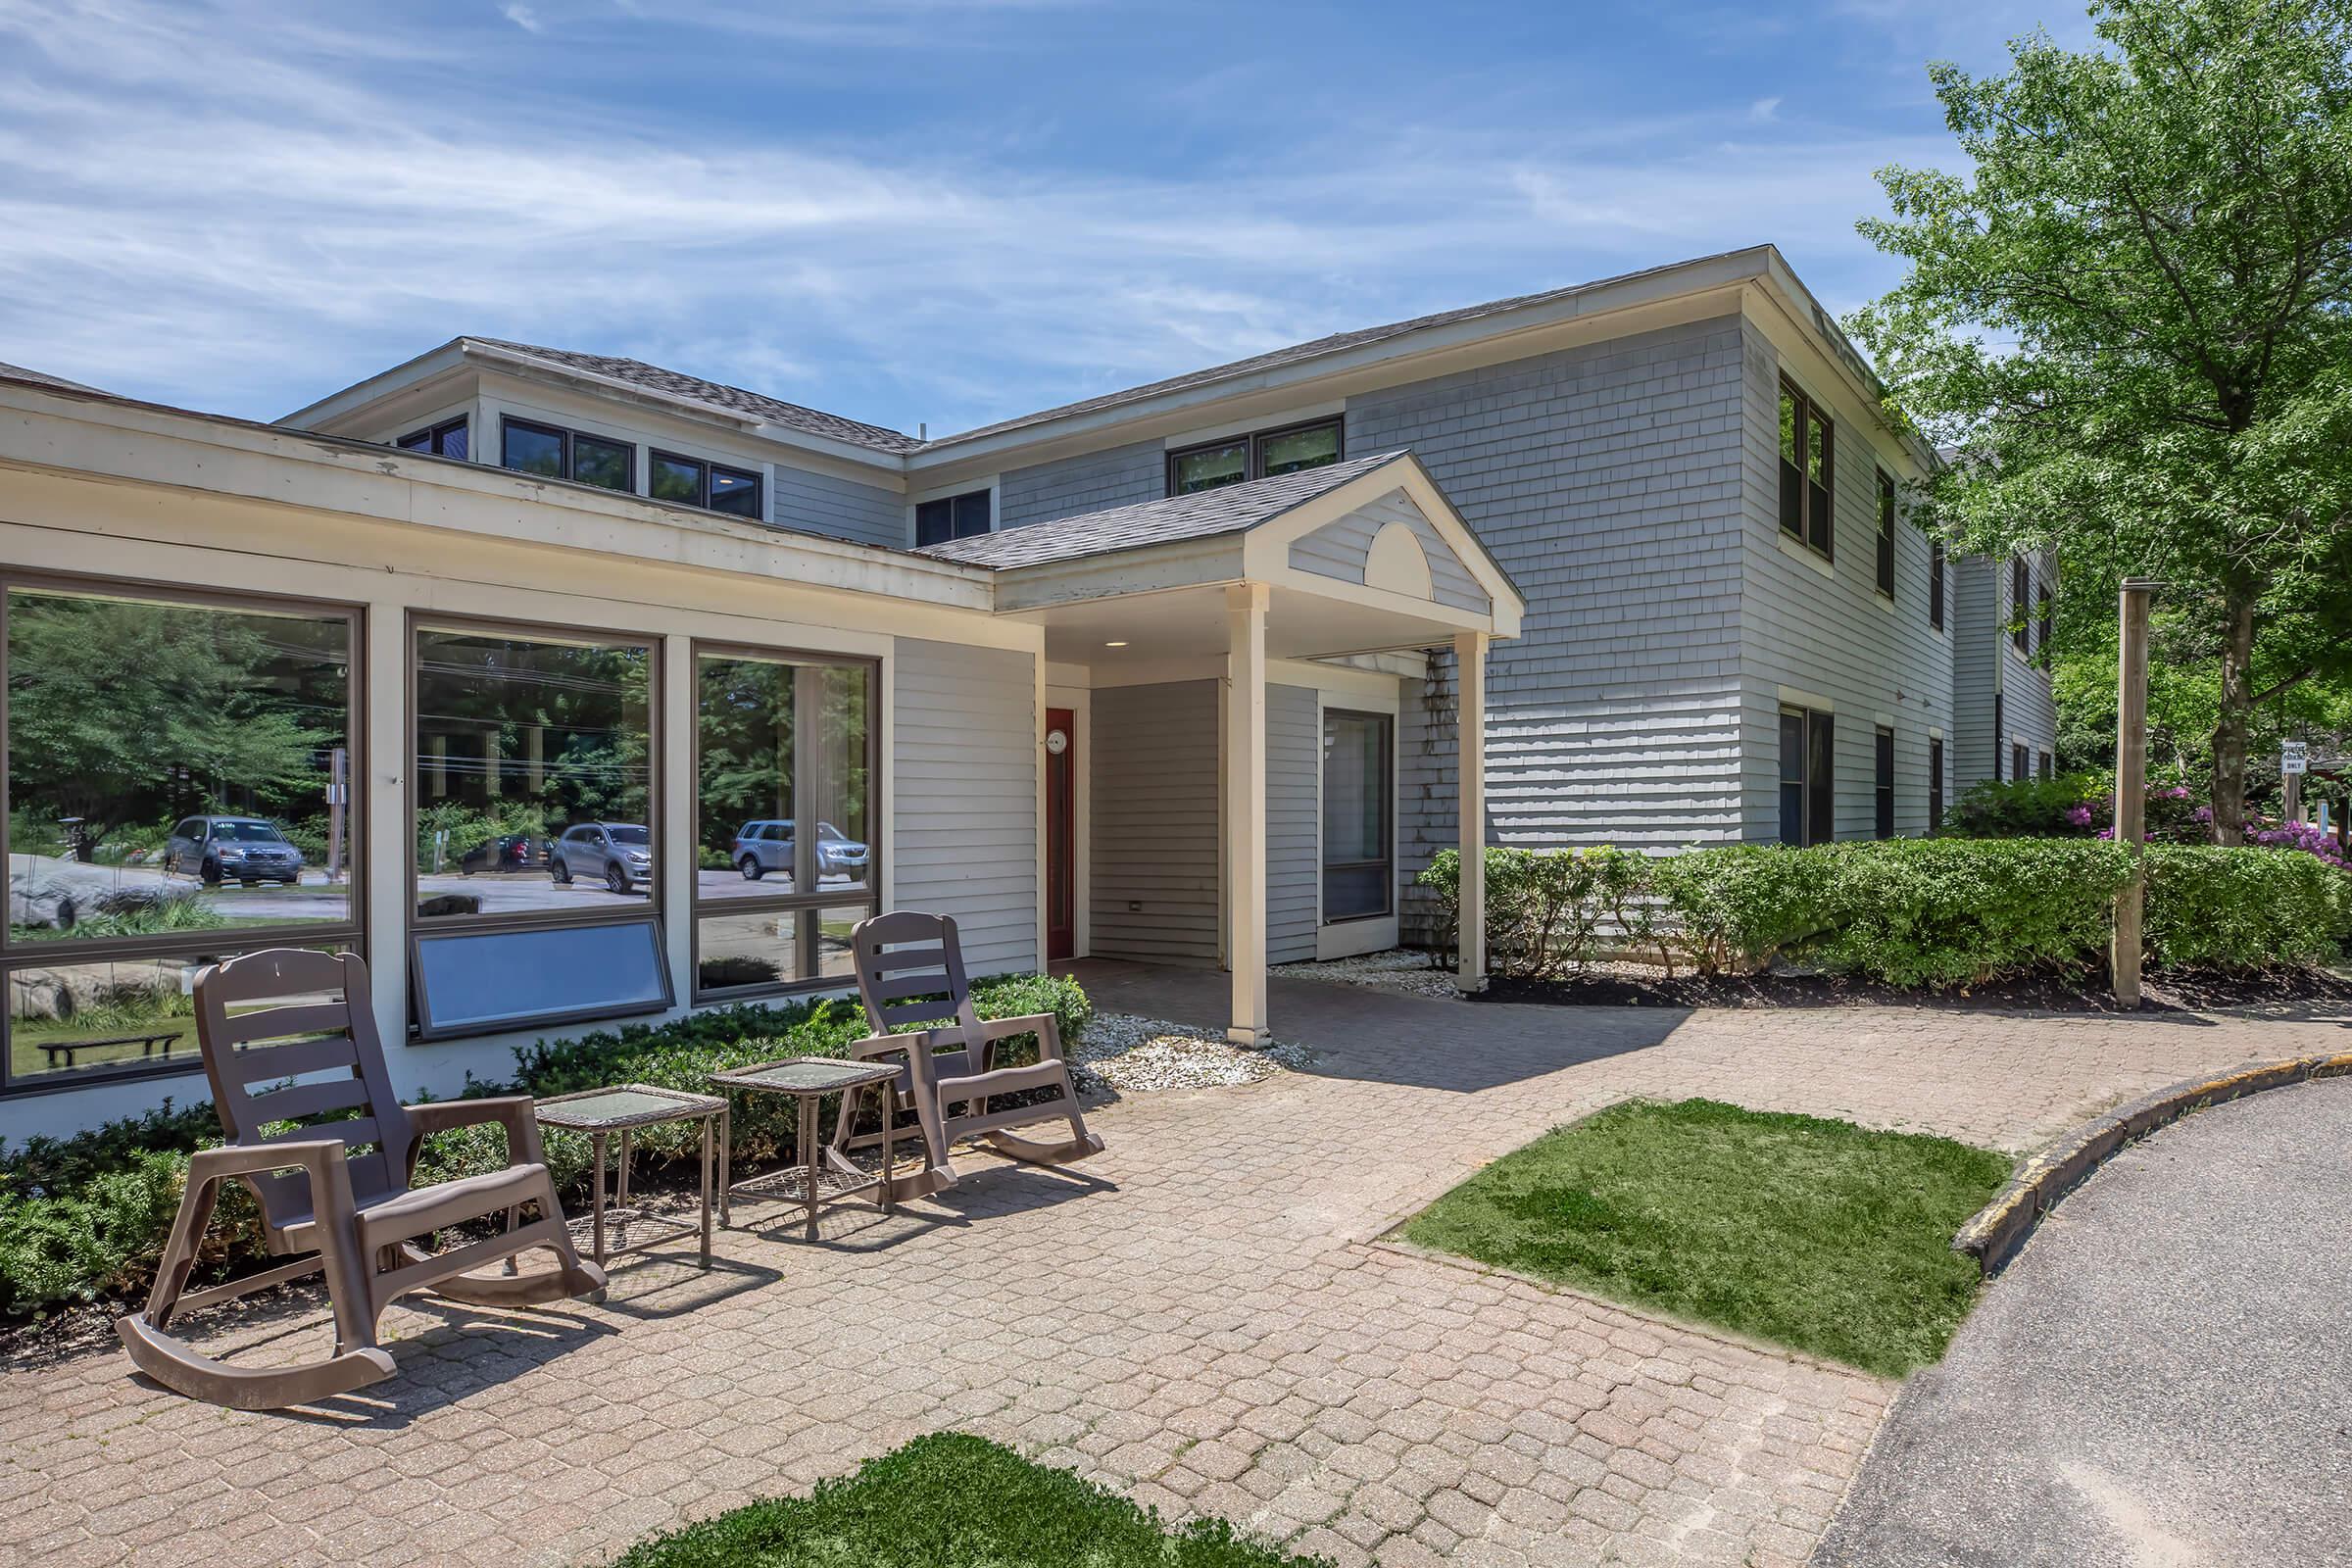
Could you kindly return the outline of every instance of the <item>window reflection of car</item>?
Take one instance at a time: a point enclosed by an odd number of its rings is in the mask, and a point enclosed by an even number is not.
[[[649,831],[642,825],[595,822],[576,824],[566,829],[550,850],[549,872],[557,884],[568,884],[576,877],[602,879],[609,892],[626,895],[651,879],[652,861]]]
[[[790,819],[762,819],[745,823],[734,840],[734,858],[738,869],[747,880],[759,880],[769,871],[791,872],[795,851],[794,821]],[[835,825],[820,820],[817,832],[816,855],[818,876],[860,873],[869,860],[868,845],[848,839]]]
[[[256,817],[195,816],[177,822],[164,849],[163,865],[167,873],[194,874],[210,886],[233,879],[250,888],[271,880],[290,886],[298,884],[304,857],[273,822]]]
[[[460,871],[468,875],[480,872],[518,872],[546,865],[549,858],[549,847],[546,841],[523,835],[501,835],[476,846],[466,852],[460,860]]]

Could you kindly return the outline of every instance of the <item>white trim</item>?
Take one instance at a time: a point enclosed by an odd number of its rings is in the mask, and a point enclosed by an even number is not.
[[[1347,399],[1338,398],[1242,419],[1237,419],[1171,433],[1162,437],[1163,454],[1212,443],[1236,436],[1250,436],[1291,426],[1337,418],[1342,422],[1343,457],[1345,440],[1344,418]]]
[[[1074,733],[1071,739],[1072,770],[1073,958],[1091,956],[1092,860],[1091,853],[1092,759],[1092,687],[1068,684],[1056,677],[1071,666],[1048,664],[1046,689],[1048,709],[1066,708],[1072,710]]]
[[[1774,537],[1783,555],[1796,561],[1829,581],[1837,582],[1837,573],[1834,561],[1809,545],[1792,537],[1776,521],[1773,527]]]
[[[1806,709],[1836,715],[1836,706],[1831,699],[1791,686],[1780,685],[1775,688],[1778,705]]]
[[[1396,869],[1401,864],[1402,694],[1397,682],[1388,681],[1386,692],[1365,691],[1352,684],[1338,688],[1326,683],[1318,690],[1315,732],[1316,781],[1315,797],[1316,848],[1314,860],[1316,961],[1326,961],[1386,951],[1398,945],[1401,898],[1395,884]],[[1362,917],[1332,924],[1325,918],[1324,896],[1323,828],[1325,731],[1328,711],[1333,710],[1379,713],[1391,719],[1389,799],[1390,824],[1391,909],[1385,917]]]

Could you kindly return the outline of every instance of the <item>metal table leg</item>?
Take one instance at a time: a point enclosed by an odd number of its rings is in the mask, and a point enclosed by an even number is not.
[[[591,1136],[593,1172],[592,1205],[593,1223],[593,1259],[600,1268],[606,1263],[606,1176],[605,1165],[607,1138],[603,1132],[592,1132]]]
[[[731,1104],[717,1113],[718,1132],[717,1143],[719,1224],[724,1229],[731,1223]]]
[[[701,1213],[701,1266],[707,1270],[711,1266],[712,1222],[713,1133],[716,1118],[713,1113],[702,1116],[701,1184],[700,1194]]]
[[[807,1209],[806,1240],[814,1241],[818,1233],[818,1159],[815,1148],[815,1115],[817,1096],[804,1094],[797,1097],[800,1106],[799,1128],[800,1150],[804,1169],[805,1197]]]
[[[885,1214],[893,1212],[895,1207],[894,1173],[895,1148],[894,1080],[885,1080],[876,1086],[880,1107],[880,1205]]]

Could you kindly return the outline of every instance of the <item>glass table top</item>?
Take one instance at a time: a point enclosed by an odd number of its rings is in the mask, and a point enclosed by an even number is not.
[[[582,1130],[614,1127],[715,1111],[721,1102],[710,1097],[631,1084],[538,1102],[534,1111],[541,1123]]]
[[[715,1074],[713,1080],[733,1086],[809,1092],[825,1092],[872,1082],[895,1075],[898,1067],[888,1062],[856,1062],[817,1058],[795,1058],[740,1071]]]

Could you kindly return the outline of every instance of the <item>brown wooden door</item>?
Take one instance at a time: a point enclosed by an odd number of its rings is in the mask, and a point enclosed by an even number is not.
[[[1074,802],[1076,740],[1073,710],[1050,708],[1048,715],[1049,742],[1046,753],[1047,812],[1047,936],[1049,960],[1066,959],[1074,956],[1075,934],[1074,835]],[[1057,734],[1063,741],[1057,752],[1051,739]]]

